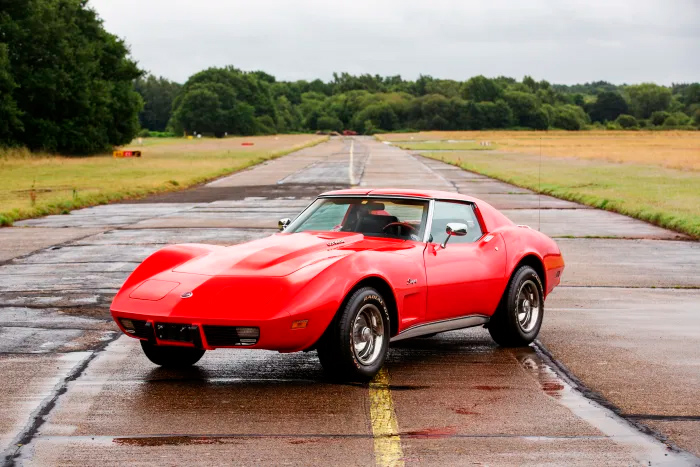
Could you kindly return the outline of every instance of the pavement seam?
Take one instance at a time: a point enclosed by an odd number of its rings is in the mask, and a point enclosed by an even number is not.
[[[651,414],[623,414],[624,417],[636,420],[641,419],[660,421],[700,421],[700,415],[673,415]]]
[[[10,264],[16,260],[22,260],[34,255],[40,252],[55,248],[56,247],[63,248],[61,247],[68,246],[74,242],[80,241],[95,235],[99,235],[113,229],[107,229],[101,232],[86,234],[85,236],[73,238],[64,242],[37,249],[23,255],[12,258],[5,260],[0,261],[0,267]],[[17,228],[40,229],[45,227],[15,227]]]
[[[588,387],[584,382],[574,375],[572,371],[565,365],[556,359],[546,346],[537,338],[532,345],[545,363],[553,369],[559,376],[563,378],[577,391],[584,397],[592,401],[609,410],[642,433],[652,437],[658,441],[664,444],[671,450],[677,453],[695,457],[691,452],[682,449],[675,444],[665,435],[638,421],[638,419],[628,417],[619,407],[608,400],[600,393]]]
[[[428,171],[434,175],[448,184],[452,186],[456,193],[461,193],[460,189],[455,182],[451,180],[440,174],[435,170],[427,164],[420,160],[413,154],[409,152],[408,155],[414,159],[414,160],[428,169]]]
[[[77,436],[64,435],[50,436],[38,436],[34,439],[49,440],[112,440],[116,442],[147,440],[151,439],[155,440],[160,439],[179,438],[196,440],[207,439],[237,439],[254,438],[287,439],[305,438],[310,439],[376,439],[374,435],[359,433],[303,433],[297,434],[261,433],[196,434],[189,433],[185,434],[149,434],[129,436],[93,436],[89,435]],[[408,439],[509,439],[520,438],[544,440],[594,440],[609,439],[605,436],[599,435],[539,435],[517,434],[469,434],[449,433],[437,435],[433,434],[423,434],[408,432],[400,432],[399,435]]]
[[[102,342],[91,351],[91,353],[73,367],[63,380],[58,383],[54,388],[53,394],[46,398],[32,414],[28,423],[22,431],[16,436],[11,444],[3,454],[3,467],[14,467],[23,447],[32,442],[41,427],[45,422],[51,412],[56,407],[59,397],[67,392],[69,384],[81,376],[91,362],[111,343],[120,337],[120,333],[114,333],[114,335]]]

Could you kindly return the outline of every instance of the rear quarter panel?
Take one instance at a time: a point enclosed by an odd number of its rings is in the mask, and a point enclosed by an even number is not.
[[[507,252],[506,267],[508,278],[512,275],[519,263],[528,255],[535,256],[543,266],[545,274],[543,286],[546,296],[559,284],[564,267],[564,261],[560,249],[554,241],[543,233],[524,226],[507,226],[498,230],[505,240]]]

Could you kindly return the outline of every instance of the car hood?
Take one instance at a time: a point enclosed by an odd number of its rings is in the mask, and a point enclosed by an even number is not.
[[[361,234],[346,232],[303,232],[291,234],[280,233],[266,238],[221,249],[192,259],[174,268],[175,272],[213,276],[248,276],[255,275],[276,277],[288,275],[304,267],[324,261],[334,261],[358,252],[368,250],[400,250],[408,247],[405,241],[396,239],[366,237]]]

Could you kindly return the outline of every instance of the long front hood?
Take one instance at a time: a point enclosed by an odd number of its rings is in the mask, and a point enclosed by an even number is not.
[[[165,271],[131,288],[121,290],[112,303],[111,311],[137,316],[166,318],[170,321],[189,320],[202,318],[209,321],[224,320],[235,318],[244,320],[261,319],[271,319],[280,314],[286,303],[294,294],[298,286],[285,278],[239,277],[219,277]],[[161,285],[166,283],[173,288],[160,296],[147,297],[149,290],[160,289]]]
[[[278,234],[262,239],[221,249],[195,258],[176,267],[173,272],[214,276],[255,276],[278,277],[286,276],[307,266],[323,261],[338,259],[361,250],[374,249],[383,246],[387,243],[385,239],[367,238],[360,234],[339,232],[311,233],[302,232],[293,234]]]

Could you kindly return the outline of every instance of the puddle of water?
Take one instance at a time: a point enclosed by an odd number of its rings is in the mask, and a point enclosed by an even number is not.
[[[610,410],[584,396],[580,391],[576,390],[570,382],[559,374],[546,362],[546,358],[532,348],[528,348],[515,351],[516,357],[524,368],[539,380],[542,390],[562,405],[566,407],[578,417],[584,420],[618,444],[627,447],[638,461],[645,465],[698,465],[698,459],[691,454],[672,450],[668,446],[651,436],[641,432],[631,424]]]

